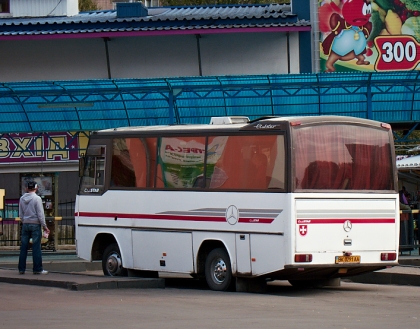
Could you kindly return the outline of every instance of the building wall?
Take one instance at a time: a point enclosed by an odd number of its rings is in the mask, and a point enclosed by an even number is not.
[[[81,39],[34,40],[20,41],[1,41],[0,62],[0,82],[17,81],[101,79],[108,79],[108,74],[105,41],[101,38]],[[286,33],[240,33],[236,34],[202,35],[199,40],[203,75],[241,75],[299,73],[298,33],[291,33],[288,41]],[[137,37],[111,38],[108,44],[111,78],[142,78],[188,76],[199,76],[199,65],[196,35],[180,35],[176,36]]]
[[[185,76],[193,76],[198,75],[198,66],[196,41],[194,35],[187,35],[185,36],[168,36],[146,37],[132,37],[112,39],[108,44],[111,67],[111,73],[113,78],[145,78],[162,77]]]
[[[99,10],[102,10],[113,9],[113,5],[112,0],[97,0],[95,1],[97,5]]]
[[[63,172],[58,174],[58,190],[59,202],[65,202],[74,201],[76,194],[78,190],[79,179],[78,175],[78,171],[74,172]],[[19,199],[21,195],[20,186],[20,177],[19,173],[11,173],[7,174],[3,173],[0,176],[0,188],[5,190],[6,193],[5,198],[7,200],[15,200]]]
[[[61,80],[84,79],[102,79],[107,78],[107,69],[104,40],[99,39],[70,39],[48,40],[6,41],[1,41],[0,56],[0,69],[2,82],[12,81],[43,80]]]
[[[203,75],[225,75],[248,74],[288,74],[288,59],[291,63],[291,71],[297,73],[299,64],[296,55],[297,47],[288,49],[293,49],[288,57],[287,50],[287,35],[284,33],[244,33],[240,34],[236,34],[234,38],[228,36],[212,35],[203,35],[200,40],[201,48],[201,54],[203,65]],[[298,38],[294,34],[291,39]]]

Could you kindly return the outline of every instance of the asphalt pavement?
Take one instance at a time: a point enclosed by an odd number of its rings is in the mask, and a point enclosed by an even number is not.
[[[27,267],[27,271],[24,275],[19,274],[17,267],[19,252],[15,250],[0,250],[0,282],[17,284],[36,285],[63,288],[73,290],[109,289],[130,288],[165,288],[165,276],[161,276],[157,278],[121,277],[106,277],[102,275],[101,262],[88,262],[77,257],[75,250],[43,251],[43,265],[45,270],[50,272],[46,275],[33,275],[32,270],[31,253],[28,254]],[[399,266],[389,268],[344,279],[346,280],[361,283],[403,285],[420,286],[420,257],[417,249],[408,254],[406,253],[399,256]]]

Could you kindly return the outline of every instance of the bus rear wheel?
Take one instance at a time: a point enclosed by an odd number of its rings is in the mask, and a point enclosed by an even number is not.
[[[217,291],[226,291],[231,289],[232,285],[232,274],[231,265],[228,253],[223,248],[218,248],[211,251],[208,255],[206,259],[205,268],[205,275],[206,281],[210,289]]]
[[[119,247],[115,242],[106,248],[104,252],[102,262],[102,266],[103,272],[105,276],[126,276],[127,272],[122,263],[122,259]]]

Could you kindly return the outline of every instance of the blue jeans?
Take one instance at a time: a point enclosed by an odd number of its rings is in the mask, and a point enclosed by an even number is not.
[[[33,272],[39,272],[43,271],[42,261],[41,246],[41,225],[37,224],[22,224],[21,241],[20,253],[18,266],[19,272],[25,272],[26,268],[26,262],[29,245],[30,238],[32,238],[32,246],[33,268]]]

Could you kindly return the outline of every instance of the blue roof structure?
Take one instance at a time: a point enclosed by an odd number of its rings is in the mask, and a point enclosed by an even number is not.
[[[420,122],[420,114],[419,71],[376,73],[359,72],[351,73],[338,73],[241,76],[195,77],[144,79],[18,82],[0,84],[0,133],[72,131],[89,131],[115,127],[196,123],[209,123],[211,117],[240,115],[255,119],[262,116],[329,115],[340,115],[372,119],[393,124],[393,128],[403,124]]]
[[[218,33],[288,31],[311,31],[311,23],[307,20],[300,20],[298,16],[292,13],[289,5],[270,4],[266,5],[231,5],[180,7],[164,7],[148,8],[146,17],[119,17],[116,10],[82,12],[77,15],[68,17],[34,17],[12,18],[0,18],[0,40],[13,40],[57,38],[74,38],[103,37],[176,34]]]

